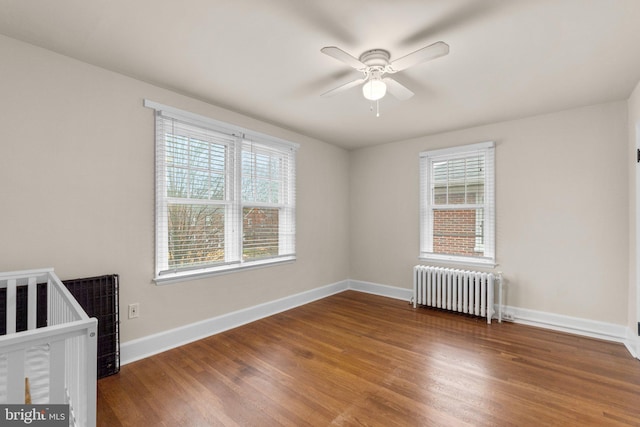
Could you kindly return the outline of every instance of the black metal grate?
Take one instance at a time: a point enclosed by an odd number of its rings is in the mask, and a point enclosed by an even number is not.
[[[107,275],[95,277],[62,281],[90,317],[95,317],[98,321],[97,377],[101,378],[118,373],[120,369],[119,326],[119,304],[118,297],[119,275]]]

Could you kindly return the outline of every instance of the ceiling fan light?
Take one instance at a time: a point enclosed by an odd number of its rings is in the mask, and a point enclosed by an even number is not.
[[[385,96],[387,88],[386,84],[382,80],[378,79],[371,79],[363,85],[363,94],[366,99],[373,101],[379,100]]]

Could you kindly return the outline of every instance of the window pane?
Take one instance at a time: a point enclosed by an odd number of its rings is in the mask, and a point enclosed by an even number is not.
[[[484,209],[476,209],[476,246],[475,251],[484,253]]]
[[[468,204],[484,204],[484,183],[476,183],[474,184],[467,184],[467,190],[466,188],[467,196],[466,194]]]
[[[466,200],[465,195],[466,188],[464,182],[460,183],[451,183],[448,188],[448,204],[464,204]]]
[[[184,198],[188,197],[188,187],[187,183],[188,175],[188,170],[181,168],[168,166],[166,179],[167,183],[167,195],[170,197],[175,197]]]
[[[209,144],[203,141],[191,138],[190,140],[189,153],[190,162],[189,163],[192,168],[203,169],[208,170],[209,162]]]
[[[268,208],[246,207],[243,210],[243,260],[248,260],[269,257],[276,257],[279,253],[279,209],[275,208]]]
[[[224,261],[224,207],[190,204],[168,204],[168,235],[169,257],[169,268],[176,268],[215,263]]]
[[[217,200],[225,200],[225,179],[226,145],[183,135],[166,134],[166,146],[167,196],[172,197]]]
[[[476,156],[434,162],[432,166],[432,185],[433,205],[480,204],[484,202],[484,160],[483,156]]]
[[[447,161],[443,162],[433,162],[433,171],[432,176],[433,188],[432,192],[433,196],[433,203],[437,205],[442,205],[447,204]]]
[[[457,183],[464,182],[465,178],[465,159],[463,158],[461,159],[455,159],[448,161],[448,179],[449,183]]]
[[[467,203],[472,204],[480,204],[484,203],[484,181],[485,177],[484,166],[484,156],[477,156],[475,157],[470,157],[466,159],[466,174],[467,196]]]
[[[482,246],[477,243],[483,243],[483,231],[484,227],[483,220],[482,209],[453,209],[449,210],[434,210],[433,223],[433,253],[452,255],[474,256],[479,257],[484,256],[484,250]]]
[[[465,158],[461,159],[454,159],[447,162],[448,170],[448,199],[447,204],[463,204],[466,202],[465,193]]]
[[[195,168],[190,170],[189,183],[189,195],[191,198],[202,199],[208,199],[210,196],[209,192],[210,178],[209,180],[210,172],[207,170],[200,170]]]
[[[184,167],[188,167],[189,162],[188,157],[188,138],[179,135],[167,134],[166,137],[166,158],[167,164]]]
[[[243,152],[242,157],[242,197],[244,202],[280,203],[284,202],[281,192],[281,185],[286,178],[283,168],[283,159],[281,153],[257,151],[252,148]]]
[[[225,200],[225,177],[224,173],[211,173],[211,186],[210,188],[211,192],[209,198],[213,200]]]

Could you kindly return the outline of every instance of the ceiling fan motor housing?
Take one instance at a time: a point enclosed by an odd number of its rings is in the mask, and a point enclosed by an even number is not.
[[[389,64],[390,54],[388,51],[381,49],[373,49],[365,52],[360,56],[359,60],[363,63],[369,67],[379,67],[384,68]]]

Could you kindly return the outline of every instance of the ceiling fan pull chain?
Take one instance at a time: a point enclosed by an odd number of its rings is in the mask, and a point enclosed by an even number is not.
[[[376,105],[376,117],[380,117],[379,106],[379,100],[377,100],[375,101]],[[372,103],[370,106],[370,111],[373,112],[374,108]]]

